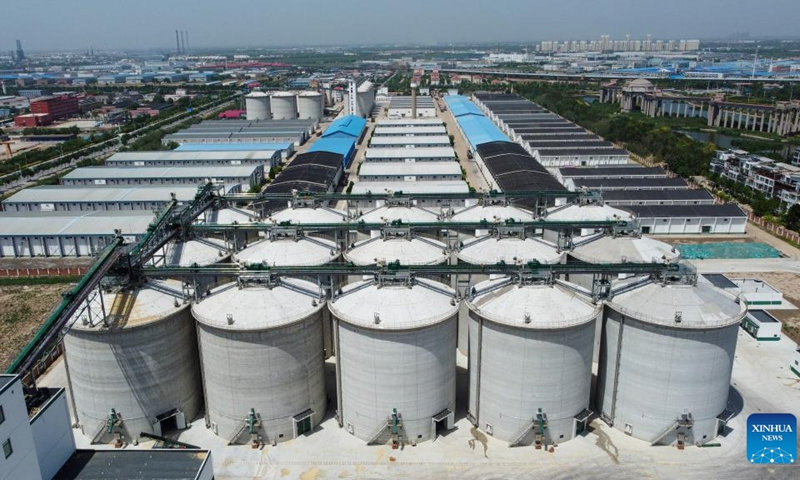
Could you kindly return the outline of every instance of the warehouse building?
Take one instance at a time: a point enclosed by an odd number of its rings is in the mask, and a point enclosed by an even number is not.
[[[451,147],[433,147],[429,148],[398,149],[390,148],[371,148],[366,151],[365,158],[365,162],[371,163],[376,162],[433,162],[452,161],[456,160],[455,150]]]
[[[216,144],[184,144],[179,146],[172,151],[176,152],[233,152],[270,150],[280,152],[281,158],[286,159],[294,153],[294,143],[238,143],[234,144],[230,143]]]
[[[711,205],[715,203],[713,196],[707,190],[701,189],[687,189],[649,190],[631,189],[629,190],[619,190],[603,191],[602,194],[603,201],[607,204],[614,206],[639,205]]]
[[[171,141],[180,145],[189,144],[220,144],[231,143],[235,144],[258,143],[290,143],[296,146],[302,145],[316,129],[319,121],[312,119],[304,120],[261,120],[257,121],[243,120],[208,120],[173,134],[167,135],[161,140],[163,144],[168,145]]]
[[[584,189],[599,191],[630,190],[632,189],[647,190],[667,190],[672,189],[679,190],[688,189],[688,186],[683,179],[677,177],[673,178],[622,178],[600,179],[568,179],[565,183],[569,190],[574,191]]]
[[[392,137],[402,136],[400,137],[437,136],[447,135],[447,130],[443,125],[439,126],[415,126],[389,127],[378,124],[373,132],[374,137],[381,137],[385,136]]]
[[[161,167],[194,166],[260,165],[264,165],[268,168],[277,167],[281,162],[281,153],[277,150],[258,150],[256,151],[163,151],[141,152],[123,152],[114,154],[105,161],[105,165],[120,167]]]
[[[32,216],[28,213],[8,213],[0,216],[0,257],[45,257],[90,256],[97,254],[116,238],[115,230],[119,230],[128,243],[137,241],[148,231],[148,227],[154,218],[152,212],[116,212],[112,214],[102,211],[96,212],[85,212],[77,216],[71,212],[54,212],[47,215]]]
[[[442,182],[462,180],[461,166],[456,162],[451,161],[449,162],[366,162],[361,165],[359,171],[359,182],[413,182],[422,181],[426,182],[433,181]]]
[[[478,145],[483,143],[503,141],[510,142],[509,138],[490,120],[483,113],[477,106],[464,96],[456,95],[449,95],[444,97],[445,102],[456,120],[460,132],[470,145],[470,153],[474,155]]]
[[[399,119],[382,119],[377,122],[377,126],[389,128],[394,127],[429,127],[444,126],[443,120],[436,118],[419,118],[415,119],[409,118],[401,118]]]
[[[391,97],[388,109],[388,116],[390,119],[405,118],[414,118],[412,110],[412,105],[413,101],[411,96],[397,96]],[[431,97],[422,95],[416,96],[416,118],[432,118],[437,116],[435,103]]]
[[[199,185],[208,181],[225,183],[227,191],[231,193],[262,185],[264,181],[264,170],[263,165],[244,165],[240,166],[190,167],[83,167],[75,169],[61,178],[62,185],[71,186],[93,186],[97,187],[114,186],[147,185]]]
[[[164,186],[152,187],[148,186],[128,187],[86,188],[82,186],[65,186],[39,186],[26,188],[16,193],[2,202],[2,210],[9,212],[38,212],[42,213],[67,211],[74,212],[106,210],[111,211],[137,210],[146,211],[160,210],[170,202],[173,196],[180,204],[194,200],[198,190],[197,186]]]
[[[540,149],[529,147],[531,152],[541,164],[547,167],[578,166],[603,165],[626,165],[629,161],[629,154],[627,150],[614,148],[596,148],[576,149],[572,148]]]
[[[438,135],[436,136],[376,136],[372,138],[369,144],[370,148],[415,148],[419,147],[424,148],[447,147],[453,146],[448,135]]]
[[[564,182],[568,179],[600,179],[623,178],[667,178],[667,173],[660,167],[645,167],[637,165],[627,165],[625,166],[593,167],[588,168],[574,167],[564,167],[557,170],[556,176],[560,181]]]
[[[747,215],[738,205],[730,203],[721,205],[634,205],[625,207],[637,216],[644,234],[668,234],[672,235],[681,234],[741,234],[746,233]]]
[[[347,168],[354,158],[356,151],[356,145],[360,142],[366,126],[366,120],[360,117],[349,115],[338,119],[330,124],[322,135],[322,138],[315,141],[308,150],[310,152],[326,152],[341,155],[344,167]]]

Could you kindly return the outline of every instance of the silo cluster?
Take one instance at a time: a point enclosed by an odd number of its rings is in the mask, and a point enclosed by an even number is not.
[[[164,265],[201,266],[229,260],[247,268],[234,282],[209,284],[190,301],[185,283],[151,281],[134,290],[117,292],[106,300],[107,322],[79,318],[64,342],[77,418],[87,436],[100,441],[113,411],[127,435],[135,438],[142,432],[158,434],[200,420],[218,436],[229,443],[286,441],[312,432],[329,414],[346,433],[368,443],[416,443],[430,440],[455,426],[457,407],[466,406],[467,418],[476,428],[510,445],[556,445],[580,435],[595,416],[633,437],[655,444],[703,444],[713,439],[720,428],[719,415],[726,409],[738,326],[746,307],[685,267],[667,276],[637,275],[604,279],[604,296],[597,296],[594,274],[491,275],[471,273],[468,280],[374,270],[374,275],[336,274],[299,277],[249,273],[275,266],[400,265],[431,266],[459,262],[475,266],[545,264],[673,263],[680,254],[667,244],[630,233],[572,229],[562,245],[564,226],[534,229],[520,224],[537,217],[521,207],[495,204],[436,210],[407,204],[388,204],[366,210],[345,212],[322,206],[292,206],[270,214],[264,221],[273,226],[240,246],[214,239],[192,239],[167,246]],[[577,204],[551,212],[545,220],[560,222],[630,218],[623,209]],[[459,351],[466,357],[469,378],[466,398],[456,398],[456,360]],[[335,374],[326,385],[325,360],[335,355]],[[598,364],[597,386],[592,396],[592,363]],[[322,224],[351,223],[340,230],[323,230]],[[431,223],[418,231],[408,223]]]
[[[269,92],[253,92],[245,95],[246,120],[283,120],[306,119],[321,120],[324,115],[324,98],[322,94],[316,91],[293,92],[289,91]]]

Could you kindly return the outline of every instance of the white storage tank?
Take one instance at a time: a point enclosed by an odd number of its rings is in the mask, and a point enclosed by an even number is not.
[[[470,310],[470,327],[469,370],[470,376],[469,414],[480,429],[513,446],[538,442],[545,445],[569,440],[586,427],[590,397],[592,358],[596,322],[601,312],[601,307],[590,303],[583,297],[561,284],[523,283],[509,276],[476,284],[467,304]]]
[[[324,110],[323,100],[323,96],[317,92],[310,91],[299,93],[297,97],[298,119],[307,119],[322,120]]]
[[[64,339],[71,393],[83,433],[93,442],[111,442],[119,432],[129,441],[138,439],[141,432],[160,435],[172,430],[185,428],[201,411],[203,402],[194,323],[191,318],[188,302],[184,301],[180,283],[152,281],[141,288],[103,295],[107,322],[86,312],[81,313]],[[107,426],[112,410],[116,413],[117,422],[112,435],[107,433]]]
[[[286,222],[290,222],[294,225],[300,225],[312,223],[338,223],[347,221],[347,213],[343,211],[321,206],[315,207],[303,207],[289,208],[272,213],[264,223],[275,223],[280,224]]]
[[[263,442],[278,442],[292,439],[311,431],[324,417],[327,403],[324,371],[322,311],[325,303],[319,288],[311,282],[296,279],[282,278],[259,283],[242,280],[218,288],[193,306],[192,312],[198,323],[198,335],[206,401],[208,424],[215,433],[229,442],[246,442],[260,435]],[[249,426],[251,410],[255,421],[252,430]]]
[[[288,120],[297,118],[297,98],[294,92],[277,92],[272,94],[270,102],[272,120]]]
[[[474,265],[487,265],[502,262],[509,264],[527,263],[533,261],[546,264],[562,263],[565,253],[560,253],[553,247],[536,238],[517,236],[501,236],[493,234],[488,234],[463,242],[457,255],[459,260]]]
[[[253,92],[245,96],[246,116],[246,120],[269,120],[271,117],[271,111],[270,98],[268,94],[263,92]]]
[[[733,296],[715,287],[703,278],[689,276],[666,283],[647,282],[635,288],[629,287],[606,303],[603,325],[598,375],[597,399],[599,412],[606,422],[625,433],[654,444],[673,444],[680,440],[687,444],[703,444],[715,438],[723,420],[716,418],[726,410],[730,391],[730,382],[739,323],[746,313],[745,305],[737,302]]]
[[[602,204],[595,203],[593,204],[571,204],[550,209],[544,219],[546,221],[573,222],[602,221],[631,221],[635,218],[630,212],[617,208]],[[573,228],[570,232],[571,236],[575,239],[589,236],[598,232],[600,229],[590,228]],[[545,228],[543,235],[544,239],[554,243],[558,241],[558,234],[559,230],[550,230]]]
[[[212,238],[202,238],[198,237],[193,239],[185,241],[175,241],[165,244],[159,252],[154,255],[152,261],[155,266],[187,267],[194,266],[208,266],[213,264],[226,262],[230,258],[230,254],[224,241]]]
[[[348,285],[329,305],[334,318],[337,347],[338,417],[342,426],[350,433],[369,443],[385,443],[389,440],[412,444],[433,438],[439,432],[452,428],[455,410],[456,342],[456,316],[458,309],[455,291],[443,284],[425,279],[383,279],[367,280]],[[391,419],[395,409],[400,422],[395,437],[392,432]]]
[[[237,261],[253,264],[260,263],[271,266],[315,266],[327,264],[337,259],[340,252],[335,242],[326,239],[303,235],[282,235],[273,233],[270,237],[252,244],[235,255]]]
[[[379,236],[355,243],[344,254],[345,259],[357,265],[369,265],[399,261],[401,265],[432,265],[445,263],[449,258],[449,250],[445,244],[437,240],[407,232],[403,235],[397,235],[383,231]]]

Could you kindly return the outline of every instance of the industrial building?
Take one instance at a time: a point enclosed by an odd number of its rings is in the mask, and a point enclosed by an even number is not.
[[[325,152],[337,154],[342,156],[344,168],[347,168],[353,160],[356,150],[356,145],[361,142],[366,126],[366,120],[357,116],[349,115],[340,118],[331,123],[323,133],[321,138],[315,141],[313,145],[309,148],[308,152]]]
[[[382,119],[377,122],[376,127],[394,128],[395,127],[431,127],[444,126],[444,122],[440,118],[432,117],[427,118],[419,118],[415,119],[411,118],[387,119]]]
[[[353,80],[348,81],[348,87],[343,94],[343,102],[348,114],[359,117],[364,118],[368,117],[372,115],[375,104],[376,93],[374,84],[370,81],[366,80],[359,81]],[[355,94],[355,101],[351,101],[351,94]]]
[[[632,189],[630,190],[620,190],[602,191],[602,200],[607,204],[615,206],[638,205],[711,205],[715,203],[714,197],[705,189],[692,189],[649,190]]]
[[[453,146],[450,138],[446,135],[438,135],[434,136],[373,136],[369,143],[370,148],[437,148]]]
[[[584,178],[568,179],[565,183],[571,191],[585,189],[595,191],[616,191],[620,190],[624,191],[633,190],[683,190],[688,189],[687,183],[682,179],[678,177],[671,178],[666,177],[664,178]]]
[[[116,239],[115,230],[119,230],[121,235],[129,241],[138,241],[146,232],[154,217],[151,212],[116,212],[112,215],[103,211],[78,213],[54,213],[32,216],[28,212],[20,213],[5,213],[0,216],[0,257],[39,257],[94,256]]]
[[[2,210],[9,212],[36,212],[46,215],[50,212],[77,212],[102,210],[111,211],[139,210],[149,212],[161,210],[174,198],[181,204],[193,200],[199,189],[194,186],[176,186],[146,186],[128,187],[86,188],[82,186],[39,186],[26,188],[12,195],[2,202]]]
[[[418,136],[440,136],[447,135],[447,129],[443,126],[402,126],[396,127],[382,126],[379,122],[373,132],[373,137],[381,137],[386,136],[390,137],[405,136],[417,137]]]
[[[318,120],[311,119],[301,120],[207,120],[176,133],[167,135],[162,139],[162,143],[166,145],[172,142],[182,145],[187,144],[275,144],[290,143],[296,146],[302,145],[318,127]]]
[[[636,215],[641,225],[642,233],[647,234],[741,234],[745,233],[747,224],[747,214],[736,204],[731,203],[719,205],[632,205],[625,207]]]
[[[277,150],[258,150],[254,151],[158,151],[150,152],[123,152],[114,154],[105,161],[105,166],[124,167],[166,167],[189,166],[216,166],[239,165],[263,165],[268,169],[278,166],[281,162],[281,153]]]
[[[208,181],[225,183],[228,192],[244,190],[262,185],[264,181],[264,170],[263,165],[227,165],[229,166],[179,167],[83,167],[73,170],[61,178],[62,185],[73,186],[92,186],[96,187],[142,185],[193,185],[198,186]]]
[[[294,143],[222,143],[220,144],[184,144],[179,146],[172,151],[177,152],[238,152],[259,151],[263,150],[280,152],[281,158],[285,160],[294,153]]]
[[[360,182],[415,182],[420,181],[424,182],[435,181],[445,182],[462,180],[462,174],[460,164],[454,161],[447,162],[365,162],[360,167],[358,176]]]
[[[456,161],[455,150],[451,147],[436,147],[424,148],[423,147],[410,149],[380,148],[371,148],[366,151],[365,158],[365,162],[371,163],[378,162],[431,162]]]
[[[59,96],[42,97],[30,100],[30,110],[32,114],[36,114],[49,115],[49,118],[53,121],[61,120],[80,113],[78,97],[74,95],[61,95]]]
[[[409,96],[397,96],[391,97],[388,109],[388,119],[408,118],[433,118],[437,116],[435,103],[432,97],[420,95],[415,97]],[[416,117],[413,114],[413,104],[416,100]]]

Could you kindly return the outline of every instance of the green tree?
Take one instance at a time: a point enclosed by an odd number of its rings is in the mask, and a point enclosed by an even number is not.
[[[787,212],[784,217],[784,223],[786,227],[792,230],[796,231],[800,231],[800,204],[794,204]]]

